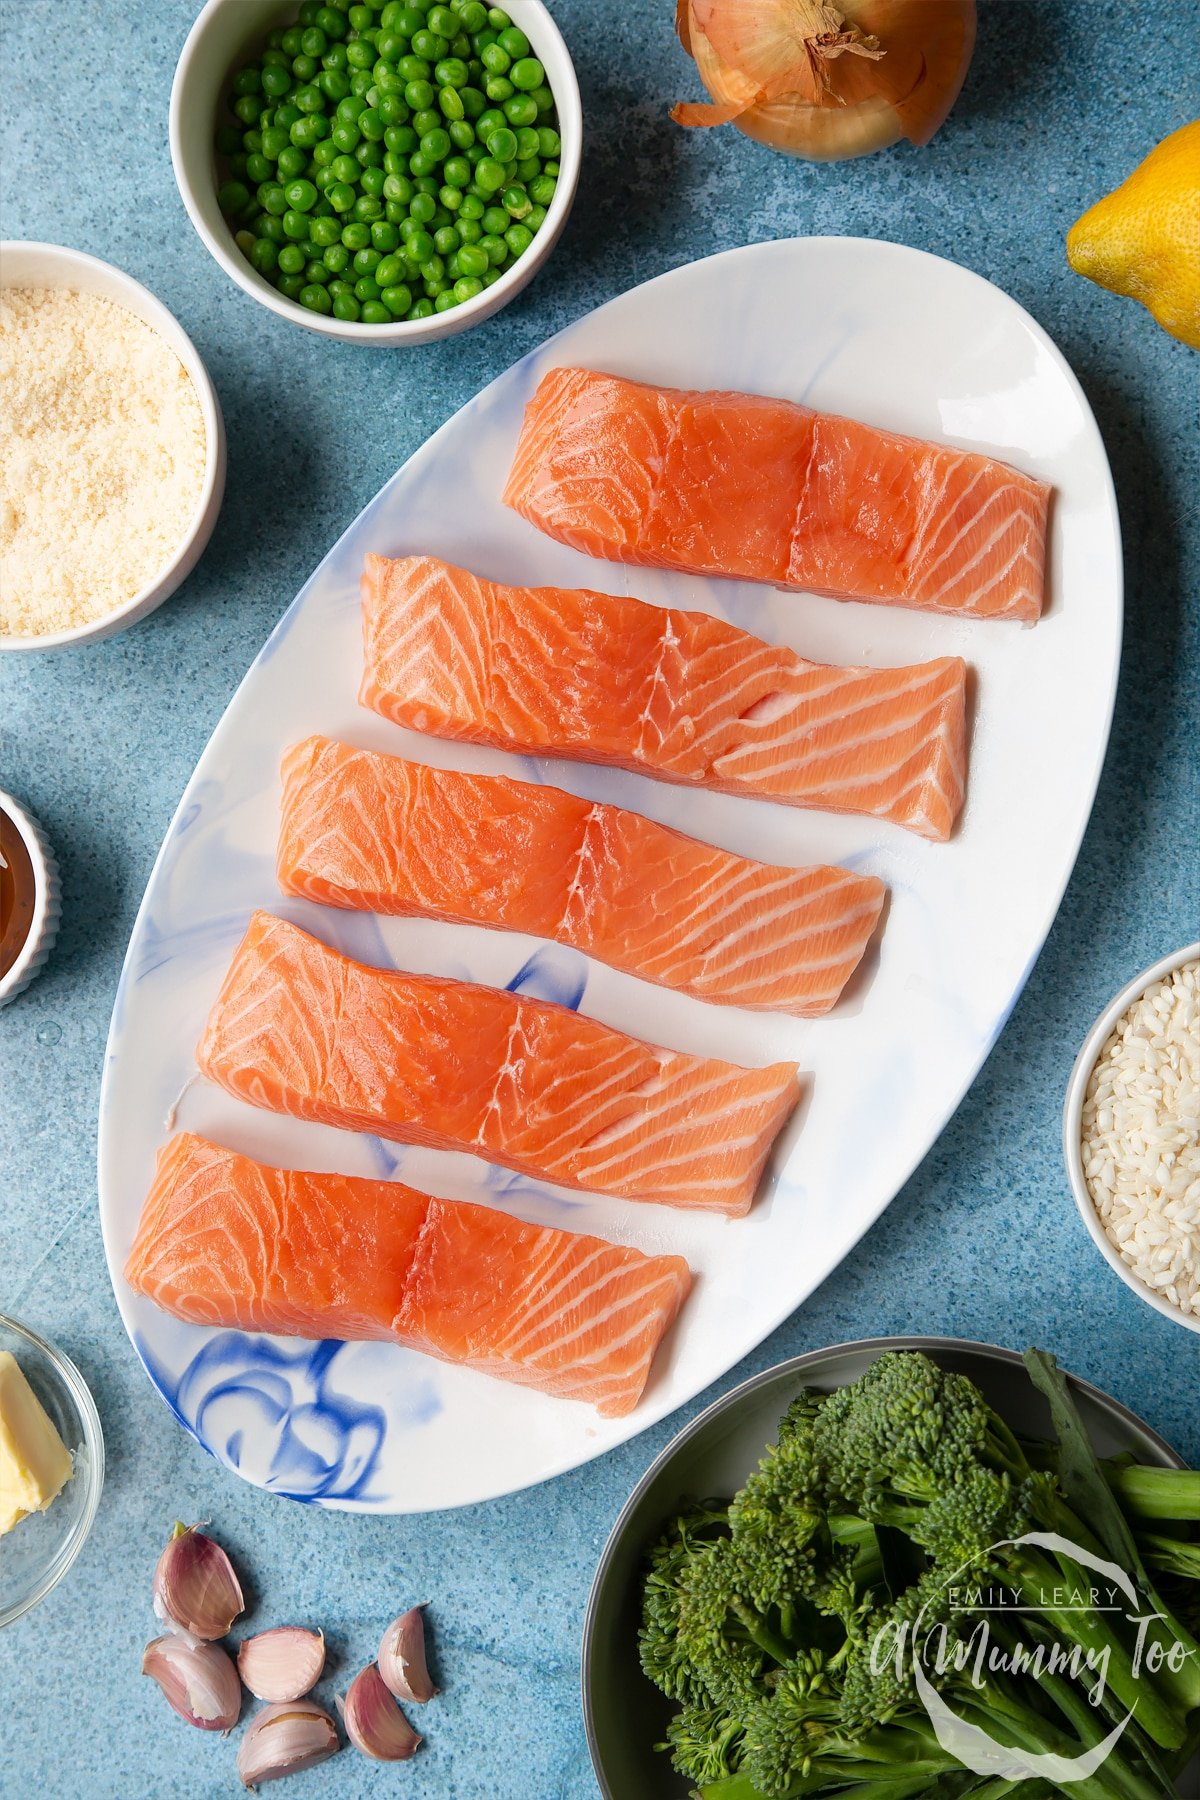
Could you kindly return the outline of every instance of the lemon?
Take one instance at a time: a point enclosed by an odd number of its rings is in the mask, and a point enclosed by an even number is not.
[[[1200,349],[1200,120],[1171,134],[1157,146],[1122,184],[1087,211],[1070,230],[1067,239],[1067,259],[1074,270],[1109,290],[1139,300],[1168,333],[1195,349]]]

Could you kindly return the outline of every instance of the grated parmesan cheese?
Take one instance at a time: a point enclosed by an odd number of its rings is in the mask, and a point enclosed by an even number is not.
[[[0,291],[0,633],[40,635],[97,621],[144,589],[168,565],[188,533],[202,488],[206,462],[206,434],[199,401],[190,377],[163,337],[124,307],[93,294],[61,290],[12,288]]]

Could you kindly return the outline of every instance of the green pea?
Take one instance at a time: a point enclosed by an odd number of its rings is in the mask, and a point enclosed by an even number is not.
[[[397,226],[383,219],[371,223],[371,247],[385,256],[398,249],[400,240]]]
[[[416,148],[418,140],[416,133],[409,124],[400,123],[387,129],[384,140],[387,150],[404,155],[410,154]]]
[[[439,191],[438,199],[441,207],[452,214],[457,212],[461,206],[464,196],[461,189],[446,184]]]
[[[412,47],[414,52],[432,64],[445,57],[449,47],[449,41],[438,33],[423,29],[413,34]]]
[[[335,103],[349,94],[350,83],[348,77],[340,70],[325,70],[316,77],[316,84],[325,97]]]
[[[521,160],[533,159],[539,155],[538,135],[535,129],[528,127],[521,127],[515,130],[517,145],[517,157]]]
[[[276,126],[271,126],[262,132],[262,152],[271,162],[277,162],[281,154],[285,153],[290,146],[287,130]]]
[[[340,181],[335,181],[327,190],[327,197],[335,212],[342,213],[349,212],[354,205],[356,197],[354,189],[347,183]]]
[[[443,87],[439,93],[439,104],[442,114],[448,122],[458,122],[464,118],[465,111],[461,97],[457,89],[450,87]]]
[[[372,68],[376,59],[374,45],[363,37],[350,42],[347,47],[347,60],[350,67],[360,71]]]
[[[431,175],[422,175],[414,178],[414,185],[417,191],[434,197],[436,203],[436,197],[439,191],[440,182]]]
[[[245,184],[239,180],[228,180],[218,189],[218,202],[223,212],[228,216],[235,216],[243,211],[250,203],[250,193]]]
[[[322,60],[323,69],[327,72],[337,72],[345,77],[347,68],[346,46],[342,43],[333,43],[327,51]],[[348,76],[346,92],[348,92]]]
[[[305,150],[311,150],[318,142],[329,134],[330,127],[327,119],[323,115],[315,114],[303,117],[290,128],[290,134],[293,146]]]
[[[352,93],[339,102],[336,111],[336,116],[339,121],[348,122],[355,122],[367,108],[365,100],[360,96]]]
[[[478,220],[463,218],[460,211],[457,221],[457,227],[463,245],[477,245],[482,235],[482,227]]]
[[[301,274],[285,275],[280,276],[277,283],[278,290],[287,298],[291,300],[298,300],[305,285]]]
[[[431,235],[422,229],[408,236],[407,249],[412,261],[419,267],[428,263],[435,253],[434,241]]]
[[[507,123],[505,114],[499,108],[488,108],[479,117],[475,125],[477,137],[485,143],[492,131],[506,129]]]
[[[453,291],[455,298],[460,304],[475,297],[483,291],[483,282],[476,277],[464,276],[455,281]]]
[[[503,270],[497,267],[490,267],[488,271],[482,279],[485,289],[494,284],[502,276]]]
[[[508,247],[502,238],[488,231],[479,241],[478,249],[486,253],[490,265],[499,266],[508,258]]]
[[[484,69],[491,75],[504,76],[510,68],[512,59],[501,43],[497,41],[484,47],[480,55],[480,60]]]
[[[322,259],[326,267],[331,273],[336,275],[341,274],[350,264],[350,251],[340,242],[331,245],[324,249]]]
[[[269,180],[274,172],[274,164],[263,155],[257,153],[247,156],[246,172],[248,177],[255,183],[256,187],[260,184]]]
[[[453,225],[441,226],[434,234],[435,252],[444,257],[450,257],[459,249],[460,240],[458,232]]]
[[[312,162],[318,170],[328,170],[339,154],[338,147],[331,138],[322,140],[319,144],[315,146],[312,155]]]
[[[379,97],[376,108],[385,124],[384,142],[387,142],[387,130],[405,125],[412,115],[403,96],[403,88],[399,91],[387,91]]]
[[[353,265],[356,276],[372,275],[382,259],[379,253],[368,245],[361,248],[354,254]]]
[[[246,126],[253,126],[258,124],[263,108],[261,96],[256,94],[241,95],[234,101],[231,109],[237,118]]]
[[[458,252],[459,267],[463,275],[481,277],[490,265],[489,253],[479,244],[463,243]]]
[[[318,198],[317,188],[307,179],[299,179],[289,183],[284,192],[290,208],[299,213],[306,213],[312,210]]]
[[[484,210],[481,217],[485,232],[492,234],[498,234],[507,229],[509,221],[507,213],[500,206],[491,205]]]
[[[530,56],[531,48],[529,40],[523,32],[514,25],[499,29],[498,41],[514,62]]]
[[[316,14],[315,23],[329,39],[339,40],[345,37],[348,27],[346,16],[343,11],[331,6],[321,6]]]
[[[436,165],[448,157],[451,149],[450,139],[444,128],[438,127],[427,132],[420,140],[420,148],[425,155],[433,159]]]
[[[300,303],[308,309],[321,314],[328,314],[332,309],[333,303],[325,288],[316,284],[309,284],[302,287],[299,296]]]
[[[538,109],[531,96],[526,93],[515,92],[503,104],[504,113],[510,125],[517,127],[533,128],[538,116]]]
[[[290,131],[291,126],[303,116],[300,110],[289,100],[281,104],[275,111],[273,123],[278,126]]]
[[[308,238],[309,222],[305,214],[294,209],[290,208],[283,214],[283,224],[285,235],[288,239],[297,242],[305,242]]]
[[[307,259],[303,250],[296,243],[288,243],[278,251],[278,266],[286,274],[295,274],[300,272],[305,266]]]
[[[553,93],[548,86],[544,85],[533,91],[532,97],[540,114],[553,112],[555,105]]]
[[[332,174],[338,182],[352,184],[356,183],[361,170],[354,157],[349,154],[340,154],[332,160],[330,167]]]
[[[233,179],[241,180],[247,174],[247,158],[244,152],[240,152],[228,158],[228,167],[230,175]]]
[[[402,174],[390,174],[385,178],[384,189],[385,199],[389,202],[394,202],[407,206],[412,199],[416,190],[408,177]]]
[[[460,150],[467,148],[475,141],[475,133],[474,128],[470,122],[464,118],[450,121],[447,128],[453,146]]]
[[[397,320],[404,318],[412,303],[411,289],[401,281],[382,289],[380,298],[392,317]]]
[[[455,13],[448,5],[437,4],[430,8],[427,17],[429,29],[449,39],[456,37],[460,29],[460,22]]]
[[[513,63],[510,73],[510,78],[516,88],[530,94],[544,83],[545,71],[540,61],[526,54]],[[504,34],[502,41],[510,35]]]
[[[419,264],[420,272],[424,281],[434,283],[441,282],[445,277],[445,260],[435,251],[429,258]]]
[[[474,178],[477,185],[486,192],[495,192],[503,188],[506,180],[506,170],[500,161],[491,156],[485,156],[475,167]]]
[[[381,291],[376,281],[370,276],[365,276],[356,281],[354,289],[355,297],[361,302],[378,299]]]
[[[376,49],[380,58],[394,65],[407,53],[408,43],[407,37],[385,26],[380,32],[376,42]]]
[[[347,249],[356,254],[370,245],[370,230],[368,225],[359,221],[351,221],[343,227],[341,242]]]
[[[383,140],[386,127],[376,108],[368,107],[359,117],[357,123],[362,136],[372,142]]]
[[[360,185],[365,194],[375,198],[382,196],[386,178],[384,170],[380,167],[366,167],[361,170]]]
[[[376,93],[373,97],[373,102],[377,108],[380,99],[388,95],[393,95],[403,101],[403,93],[407,84],[404,78],[395,72],[388,63],[380,60],[373,69],[373,77]]]
[[[448,311],[458,304],[456,297],[452,288],[445,288],[438,293],[434,304],[436,312]]]
[[[435,310],[433,302],[423,296],[415,302],[407,317],[413,321],[432,317]]]
[[[425,14],[412,5],[401,6],[393,21],[395,29],[410,37],[416,31],[421,29],[425,22]]]
[[[542,171],[543,173],[557,177],[560,172],[560,165],[557,160],[551,159],[544,162]]]
[[[324,31],[318,25],[313,25],[303,32],[301,43],[302,53],[309,58],[320,59],[328,47],[328,40]]]
[[[292,84],[290,71],[272,66],[264,68],[262,76],[262,91],[268,98],[277,99],[287,94]]]
[[[548,211],[545,206],[535,204],[523,222],[532,233],[536,232],[544,222]]]
[[[504,239],[514,257],[520,256],[532,244],[532,234],[523,224],[515,223],[504,232]]]
[[[310,259],[305,266],[304,273],[306,282],[311,283],[315,282],[324,285],[328,283],[330,276],[322,261],[315,259]]]
[[[476,222],[482,220],[486,209],[482,201],[470,195],[464,195],[460,209],[460,230],[462,220]]]
[[[282,226],[282,221],[280,217],[267,215],[260,220],[257,228],[262,236],[268,239],[278,247],[285,243],[286,239]]]
[[[279,249],[269,238],[258,237],[253,242],[249,252],[249,259],[253,267],[260,273],[265,275],[271,273],[279,264]]]
[[[314,218],[310,224],[310,239],[321,248],[331,248],[340,244],[340,224],[336,217],[330,215]]]
[[[437,207],[437,202],[433,197],[423,193],[417,193],[410,203],[410,216],[420,224],[428,224],[432,219]]]
[[[248,229],[240,229],[235,234],[235,241],[241,251],[248,257],[255,242],[255,233]]]
[[[384,255],[373,271],[375,278],[381,289],[395,284],[403,279],[403,264],[399,255],[389,253]],[[398,232],[396,242],[398,247],[400,241]]]
[[[478,0],[464,0],[463,4],[457,8],[462,29],[473,36],[487,27],[487,7]]]
[[[433,129],[442,127],[442,116],[436,108],[431,107],[422,109],[411,115],[412,126],[419,139]]]
[[[535,206],[547,207],[553,199],[557,184],[555,178],[539,174],[530,181],[528,189],[529,197]]]
[[[298,11],[298,26],[302,28],[312,25],[315,21],[316,14],[319,9],[319,0],[304,0]]]
[[[340,294],[333,299],[332,306],[333,316],[343,321],[350,322],[358,322],[360,318],[360,306],[358,300],[352,294]]]
[[[472,85],[459,90],[467,120],[477,120],[487,106],[486,96],[476,86]]]
[[[427,83],[432,72],[432,65],[425,59],[414,55],[410,55],[401,59],[398,65],[398,72],[408,84],[414,82]]]
[[[348,12],[348,23],[353,31],[360,32],[372,25],[373,15],[370,8],[365,5],[352,5]]]
[[[383,167],[384,152],[381,143],[365,140],[358,145],[354,154],[361,168]]]
[[[303,53],[293,58],[292,67],[292,74],[299,83],[310,83],[318,71],[320,65],[316,59]]]
[[[361,312],[362,322],[370,324],[391,324],[392,316],[386,305],[381,300],[375,299],[363,303]]]
[[[511,98],[515,92],[511,82],[505,77],[489,76],[486,81],[484,90],[489,100],[497,104],[505,102]]]
[[[428,80],[424,78],[409,80],[404,90],[404,98],[407,105],[415,112],[432,106],[435,99],[435,90]]]
[[[261,68],[251,65],[239,70],[233,79],[232,86],[234,94],[238,96],[257,93],[261,87]]]
[[[541,171],[541,164],[539,158],[533,157],[526,160],[520,160],[512,165],[517,184],[525,186]]]
[[[437,165],[437,159],[429,157],[426,153],[419,149],[409,158],[409,169],[414,176],[421,177],[429,175]]]
[[[389,199],[385,201],[385,218],[399,227],[407,216],[407,208],[403,203]]]
[[[361,133],[357,123],[339,118],[332,127],[330,140],[337,146],[338,151],[348,154],[353,152],[361,138]]]
[[[505,127],[499,127],[488,134],[485,140],[489,157],[500,163],[509,163],[515,159],[518,146],[515,134]]]
[[[433,71],[435,83],[442,88],[451,87],[456,89],[466,85],[469,78],[468,65],[460,58],[451,57],[440,60]]]

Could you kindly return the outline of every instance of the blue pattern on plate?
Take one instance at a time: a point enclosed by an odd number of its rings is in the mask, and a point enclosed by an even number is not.
[[[386,1505],[386,1495],[371,1490],[380,1452],[391,1421],[381,1407],[360,1403],[334,1391],[331,1380],[334,1364],[348,1346],[331,1340],[285,1350],[269,1337],[228,1330],[206,1340],[177,1377],[164,1370],[140,1333],[134,1342],[148,1371],[180,1422],[219,1460],[274,1493],[303,1503],[349,1501],[375,1506]],[[421,1424],[442,1408],[431,1386],[422,1382],[407,1400],[408,1423]]]

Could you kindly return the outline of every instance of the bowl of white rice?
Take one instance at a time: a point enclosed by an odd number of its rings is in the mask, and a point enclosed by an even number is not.
[[[122,271],[90,255],[43,242],[0,243],[0,438],[5,444],[3,492],[0,496],[0,652],[51,649],[106,637],[142,619],[180,586],[207,545],[224,495],[225,439],[220,407],[202,360],[178,322],[152,294]]]
[[[1091,1237],[1111,1267],[1140,1298],[1166,1317],[1200,1334],[1200,942],[1157,961],[1121,990],[1093,1025],[1075,1062],[1067,1088],[1063,1132],[1065,1162],[1076,1202]]]

